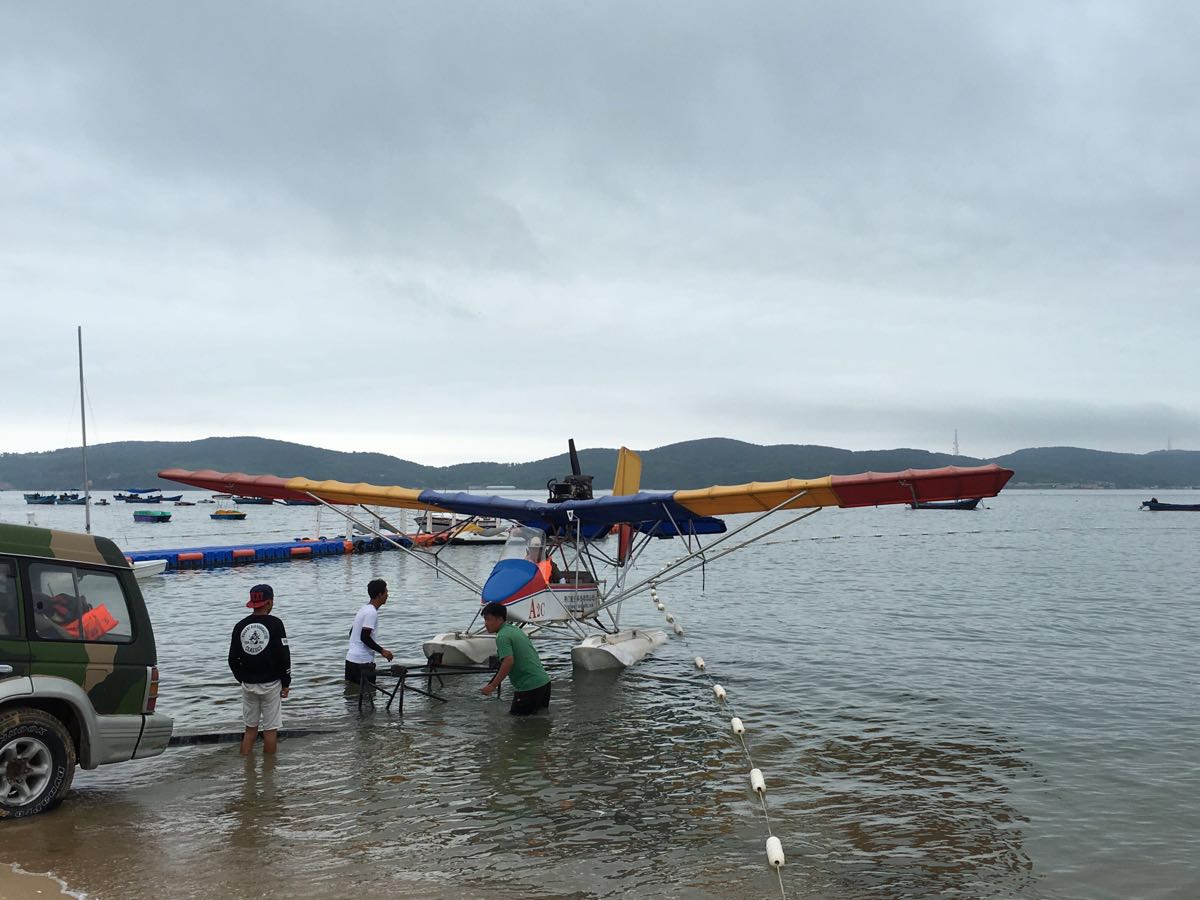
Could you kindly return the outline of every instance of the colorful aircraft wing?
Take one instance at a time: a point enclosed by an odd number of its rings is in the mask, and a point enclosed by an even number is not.
[[[571,528],[576,521],[590,527],[632,523],[642,532],[666,537],[681,533],[702,534],[723,532],[726,526],[714,516],[772,510],[835,506],[843,508],[996,496],[1014,473],[995,464],[976,467],[946,467],[938,469],[787,480],[674,491],[641,491],[632,494],[552,503],[467,493],[449,493],[400,487],[293,478],[171,469],[160,472],[159,477],[212,491],[281,499],[316,497],[331,504],[350,505],[358,504],[500,517],[543,528]]]

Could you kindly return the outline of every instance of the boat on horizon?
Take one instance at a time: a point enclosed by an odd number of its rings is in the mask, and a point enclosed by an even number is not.
[[[982,499],[977,497],[975,498],[967,498],[951,501],[936,501],[914,502],[909,504],[909,508],[919,510],[975,510]]]
[[[1154,496],[1150,500],[1142,502],[1140,509],[1151,511],[1200,511],[1200,504],[1184,504],[1166,503],[1158,501]]]

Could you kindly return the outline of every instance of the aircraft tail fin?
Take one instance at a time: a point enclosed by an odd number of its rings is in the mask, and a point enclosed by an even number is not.
[[[642,463],[639,455],[625,447],[621,447],[619,451],[613,488],[613,496],[627,496],[636,494],[640,487]],[[622,567],[627,561],[632,546],[633,526],[627,523],[617,526],[618,546],[617,564]]]
[[[618,455],[612,495],[617,496],[626,496],[636,494],[640,488],[640,480],[642,468],[641,458],[637,453],[621,446]]]

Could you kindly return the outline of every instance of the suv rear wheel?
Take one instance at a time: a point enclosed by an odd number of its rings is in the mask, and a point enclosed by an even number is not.
[[[76,763],[76,752],[72,739],[63,724],[51,714],[37,708],[21,707],[0,713],[0,819],[26,817],[55,808],[66,795],[73,779]]]

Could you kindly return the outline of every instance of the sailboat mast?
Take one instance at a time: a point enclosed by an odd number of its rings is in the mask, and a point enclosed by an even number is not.
[[[87,448],[86,427],[85,398],[83,370],[82,341],[82,327],[77,325],[79,369],[80,397],[82,440],[83,475],[83,483],[85,502],[85,527],[86,533],[91,534],[90,505],[90,484],[88,476],[86,452]]]

